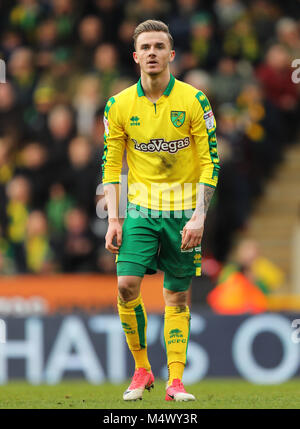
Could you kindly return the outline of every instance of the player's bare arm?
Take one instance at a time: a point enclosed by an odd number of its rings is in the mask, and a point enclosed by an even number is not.
[[[184,227],[182,237],[182,242],[181,249],[186,250],[200,245],[202,238],[204,230],[204,224],[206,216],[212,197],[214,193],[214,188],[200,183],[200,187],[197,201],[197,205],[192,217],[191,218]]]
[[[107,184],[104,189],[105,197],[107,206],[108,214],[108,229],[105,237],[106,243],[105,248],[112,253],[117,254],[122,243],[122,226],[121,222],[119,218],[119,200],[120,184]],[[116,239],[116,246],[114,243],[114,239]]]

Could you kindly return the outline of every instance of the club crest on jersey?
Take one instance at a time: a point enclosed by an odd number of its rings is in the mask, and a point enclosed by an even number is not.
[[[184,123],[186,114],[185,111],[171,111],[171,121],[173,125],[177,128],[181,127],[183,124]]]

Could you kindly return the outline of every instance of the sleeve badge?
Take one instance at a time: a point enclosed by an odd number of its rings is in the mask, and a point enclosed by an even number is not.
[[[206,113],[205,113],[203,117],[205,121],[206,127],[209,130],[213,128],[214,128],[214,116],[212,110],[211,110]]]

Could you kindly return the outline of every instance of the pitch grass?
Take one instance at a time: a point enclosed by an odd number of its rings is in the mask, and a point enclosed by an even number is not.
[[[36,386],[23,382],[10,382],[6,385],[0,387],[0,409],[118,409],[252,409],[283,409],[287,408],[300,409],[300,380],[295,379],[279,385],[270,385],[266,386],[256,385],[237,379],[206,379],[198,383],[187,387],[187,391],[195,395],[197,400],[193,402],[168,402],[164,401],[165,391],[165,383],[161,381],[156,381],[154,389],[149,394],[146,390],[142,401],[126,402],[122,400],[122,393],[129,384],[115,385],[110,384],[92,385],[83,381],[73,381],[63,382],[57,385],[40,385]]]

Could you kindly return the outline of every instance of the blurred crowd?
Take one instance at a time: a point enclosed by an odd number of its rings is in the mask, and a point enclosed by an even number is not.
[[[253,201],[260,193],[281,159],[285,146],[295,142],[299,123],[299,85],[292,81],[292,61],[300,56],[300,2],[267,0],[138,0],[24,0],[10,1],[0,0],[0,58],[5,61],[7,82],[0,84],[0,274],[29,273],[77,272],[92,271],[106,273],[115,272],[114,257],[103,249],[107,223],[96,215],[96,190],[101,181],[101,167],[103,151],[103,111],[107,98],[139,80],[139,71],[132,59],[133,46],[132,35],[137,24],[148,18],[160,19],[168,24],[175,41],[176,57],[171,69],[174,76],[191,84],[207,94],[216,116],[218,144],[221,166],[219,182],[208,216],[204,241],[204,255],[222,263],[229,252],[233,233],[246,227]]]

